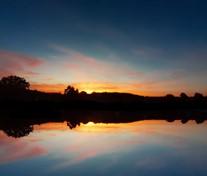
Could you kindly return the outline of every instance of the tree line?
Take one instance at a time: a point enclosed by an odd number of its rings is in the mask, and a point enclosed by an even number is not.
[[[3,77],[1,78],[0,83],[0,91],[4,93],[12,93],[10,94],[18,93],[22,93],[30,91],[33,91],[31,90],[30,89],[30,84],[25,78],[14,75],[9,75],[11,76]],[[64,91],[64,95],[69,95],[73,96],[81,94],[83,95],[88,94],[84,91],[81,91],[81,92],[76,88],[70,85],[68,85]],[[204,95],[200,93],[196,92],[193,97],[197,99],[200,99],[204,97]],[[184,100],[189,98],[189,97],[186,93],[182,92],[180,95],[180,98],[184,99]],[[175,98],[175,96],[171,94],[167,94],[165,97],[169,99],[171,99]]]
[[[7,93],[15,92],[22,93],[30,90],[30,84],[25,78],[14,75],[10,75],[12,76],[9,76],[1,78],[0,83],[0,91],[9,92]],[[67,95],[75,95],[79,94],[79,90],[74,88],[74,87],[70,85],[69,84],[65,90],[64,89],[64,94]],[[80,93],[84,93],[86,92],[82,92]]]

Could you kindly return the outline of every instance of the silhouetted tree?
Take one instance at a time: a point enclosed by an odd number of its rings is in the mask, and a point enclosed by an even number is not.
[[[181,98],[183,99],[187,99],[188,97],[188,95],[187,94],[182,92],[180,95]]]
[[[11,136],[17,138],[18,138],[22,137],[27,136],[33,131],[33,127],[32,125],[16,124],[12,124],[10,127],[9,125],[3,129],[3,131],[8,135],[6,136]]]
[[[0,88],[3,89],[8,90],[6,91],[11,90],[28,90],[30,86],[29,82],[27,82],[24,78],[16,76],[11,75],[13,76],[3,77],[0,81]]]
[[[78,89],[76,89],[72,86],[69,85],[65,90],[64,93],[66,95],[77,95],[79,93]]]

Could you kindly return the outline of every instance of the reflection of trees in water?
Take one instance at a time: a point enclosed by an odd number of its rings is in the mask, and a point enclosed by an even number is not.
[[[168,122],[174,122],[176,120],[174,119],[170,119],[172,118],[165,120]]]
[[[205,120],[205,118],[201,117],[200,118],[196,118],[194,119],[197,124],[203,123]],[[192,119],[186,118],[182,118],[181,121],[184,125],[185,124]]]
[[[197,124],[200,124],[204,122],[205,120],[205,118],[197,118],[195,119],[194,119]],[[181,119],[181,123],[184,124],[185,124],[191,120],[193,119],[182,118],[184,119]],[[177,119],[175,119],[169,118],[171,119],[166,119],[167,122],[173,122]]]
[[[60,122],[67,121],[67,126],[71,129],[73,129],[80,125],[81,123],[85,124],[91,121],[95,123],[126,123],[145,120],[165,120],[171,123],[175,121],[176,120],[180,120],[182,124],[186,124],[187,122],[191,120],[195,120],[197,124],[201,124],[202,123],[206,120],[207,116],[203,115],[190,114],[184,115],[170,113],[166,115],[167,117],[161,114],[156,114],[153,119],[152,114],[146,115],[132,114],[126,113],[126,114],[111,112],[109,113],[99,112],[95,114],[88,113],[88,115],[85,111],[81,113],[77,114],[74,113],[73,115],[63,114],[63,116],[61,116],[61,120],[59,120],[60,118],[55,117],[51,116],[53,117],[47,119],[41,118],[35,118],[36,116],[33,118],[28,119],[24,118],[19,119],[21,118],[10,117],[6,120],[0,119],[0,130],[2,130],[9,136],[15,137],[16,138],[26,136],[30,134],[33,130],[33,125],[38,124],[43,124],[49,122]],[[74,118],[66,118],[72,116]],[[157,118],[159,117],[164,117],[162,118]],[[11,119],[13,120],[8,120]]]
[[[199,119],[195,119],[196,123],[199,124],[203,123],[205,120],[204,118],[199,118],[201,119],[197,118]]]
[[[76,128],[78,125],[79,127],[81,122],[73,121],[72,121],[67,121],[67,126],[71,129]]]
[[[0,130],[3,130],[6,135],[9,136],[16,138],[18,138],[22,137],[27,136],[34,130],[33,125],[38,124],[36,123],[29,125],[22,124],[18,123],[11,123],[13,122],[9,123],[8,122],[2,126],[2,125],[1,123],[2,128],[1,126]],[[81,121],[67,121],[67,126],[71,129],[73,129],[77,127],[78,126],[80,126]],[[42,123],[46,123],[48,122],[44,122]]]
[[[182,121],[181,122],[184,124],[188,122],[190,120],[185,118],[180,120]]]
[[[32,125],[30,126],[19,126],[13,127],[15,126],[11,127],[8,127],[2,130],[7,134],[7,136],[11,136],[17,138],[26,136],[30,134],[30,132],[34,131],[33,130],[33,126]]]

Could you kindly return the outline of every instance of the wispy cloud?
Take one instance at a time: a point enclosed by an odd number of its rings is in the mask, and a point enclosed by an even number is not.
[[[204,69],[199,69],[200,62],[196,63],[197,55],[199,60],[206,60],[206,52],[199,50],[193,54],[181,54],[171,63],[170,67],[163,67],[159,69],[142,69],[141,71],[134,65],[114,55],[109,55],[109,57],[103,58],[96,57],[79,52],[72,49],[53,44],[48,47],[53,49],[55,54],[46,56],[46,58],[30,56],[8,51],[0,51],[0,76],[6,76],[12,74],[14,74],[25,77],[31,84],[31,88],[47,92],[63,92],[68,84],[72,84],[81,91],[94,92],[125,92],[143,95],[163,95],[170,93],[177,95],[183,91],[189,94],[193,94],[196,90],[205,94],[206,88]],[[157,57],[161,52],[161,56],[163,51],[158,49],[145,48],[136,50],[137,54],[145,56],[153,55]],[[152,62],[151,58],[148,62]],[[193,73],[189,71],[193,69]]]
[[[43,64],[44,62],[43,60],[39,58],[26,55],[12,52],[8,51],[1,51],[0,49],[0,76],[3,76],[11,74],[20,74],[24,75],[29,76],[37,75],[38,73],[31,70]]]
[[[138,47],[134,49],[132,49],[132,51],[135,55],[139,57],[143,57],[145,59],[151,59],[159,57],[164,53],[163,49],[159,48],[149,47]]]
[[[59,54],[55,57],[62,61],[64,65],[66,70],[68,70],[68,74],[72,73],[71,74],[73,81],[77,80],[82,81],[108,81],[113,80],[114,82],[125,81],[130,81],[138,78],[142,76],[143,74],[142,72],[129,66],[129,65],[124,62],[121,63],[120,61],[115,58],[110,58],[110,61],[106,58],[97,58],[83,54],[79,52],[59,46],[53,45],[53,48],[59,52]]]

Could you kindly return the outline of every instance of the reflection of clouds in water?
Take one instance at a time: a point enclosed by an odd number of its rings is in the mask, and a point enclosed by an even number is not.
[[[188,125],[184,125],[178,120],[175,121],[170,123],[166,121],[160,120],[147,120],[145,121],[141,121],[129,123],[123,124],[125,123],[117,124],[109,124],[99,123],[95,124],[90,122],[89,124],[81,124],[81,126],[76,128],[75,130],[79,132],[92,133],[111,133],[112,136],[115,136],[115,141],[116,139],[116,134],[125,134],[129,137],[130,135],[135,137],[139,139],[139,143],[153,143],[158,145],[161,144],[175,148],[186,148],[192,143],[187,143],[190,139],[194,141],[201,142],[202,142],[203,138],[201,135],[200,139],[202,141],[197,141],[199,140],[198,136],[200,136],[200,134],[204,134],[204,133],[206,129],[206,122],[202,124],[197,125],[194,121],[190,120],[188,123]],[[151,140],[147,142],[146,138]],[[117,136],[120,137],[119,135]]]
[[[89,163],[94,162],[102,167],[95,169],[99,172],[116,168],[121,164],[126,165],[125,167],[134,168],[137,170],[157,170],[169,167],[173,167],[173,161],[183,158],[185,166],[192,167],[190,166],[199,167],[197,163],[205,163],[207,157],[207,153],[202,155],[202,149],[207,148],[207,143],[203,140],[206,129],[206,123],[198,125],[193,122],[183,125],[179,120],[171,123],[164,121],[140,121],[138,122],[116,124],[92,123],[82,124],[73,130],[69,130],[66,122],[62,123],[50,123],[36,126],[31,134],[25,137],[16,139],[14,138],[8,137],[2,132],[0,132],[0,163],[9,163],[14,161],[25,160],[38,156],[42,156],[53,163],[47,166],[49,173],[56,173],[63,172],[63,170],[70,170],[77,167],[85,167]],[[104,167],[100,162],[102,159],[106,159],[104,163]],[[193,161],[188,159],[194,157]],[[200,151],[193,151],[197,149]]]
[[[143,159],[136,161],[135,166],[136,167],[142,169],[153,169],[151,170],[157,169],[161,169],[165,167],[167,163],[164,161],[160,155],[158,155],[156,156],[146,157]]]
[[[73,144],[68,147],[65,151],[75,154],[67,160],[55,166],[52,170],[56,170],[64,168],[72,165],[79,164],[84,161],[104,155],[111,154],[119,151],[121,155],[125,151],[142,149],[146,145],[150,146],[151,145],[156,148],[163,147],[167,149],[160,152],[152,155],[152,159],[148,156],[136,161],[136,166],[143,167],[145,164],[147,168],[149,167],[152,169],[157,169],[165,167],[166,163],[165,158],[177,156],[179,152],[184,153],[188,151],[188,155],[190,154],[188,150],[190,145],[191,146],[195,139],[191,138],[191,131],[195,132],[197,125],[194,123],[190,123],[186,126],[184,126],[177,121],[173,123],[169,123],[164,121],[153,123],[149,121],[144,122],[136,122],[123,125],[124,124],[96,124],[90,123],[85,125],[83,124],[74,131],[82,132],[82,137],[74,140]],[[109,133],[106,133],[108,129]],[[108,167],[111,167],[110,163]]]
[[[174,175],[178,174],[179,175],[189,175],[190,172],[193,175],[197,175],[198,171],[203,172],[201,170],[205,169],[205,164],[207,161],[207,155],[206,151],[207,143],[203,146],[199,144],[191,143],[193,141],[186,141],[186,143],[181,144],[184,146],[173,145],[175,146],[170,146],[162,144],[162,145],[158,146],[152,146],[155,148],[152,150],[146,150],[143,157],[136,161],[135,166],[136,167],[140,170],[142,170],[146,172],[154,171],[158,172],[162,171],[168,173],[173,171],[174,170],[175,171]],[[160,150],[159,148],[161,146]]]
[[[139,144],[139,140],[135,140],[130,137],[126,137],[125,135],[121,137],[117,136],[118,140],[113,137],[105,135],[100,136],[95,134],[91,136],[91,134],[88,135],[85,135],[85,137],[79,138],[77,140],[73,141],[73,144],[66,148],[65,152],[66,156],[68,154],[70,155],[67,160],[67,157],[61,164],[61,162],[51,169],[51,171],[59,170],[67,167],[70,166],[78,164],[87,160],[105,155],[109,155],[115,153],[123,153],[131,148],[135,147],[134,146]]]
[[[47,150],[44,148],[38,145],[33,145],[36,143],[22,139],[16,139],[9,137],[8,137],[2,132],[0,132],[0,164],[9,163],[14,161],[28,159],[33,157],[40,156],[47,154]]]

